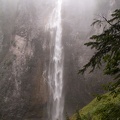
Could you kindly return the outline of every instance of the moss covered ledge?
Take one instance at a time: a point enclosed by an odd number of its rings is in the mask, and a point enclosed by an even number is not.
[[[108,93],[104,94],[103,94],[101,98],[101,100],[99,100],[96,98],[86,106],[77,113],[76,113],[69,119],[72,120],[120,120],[120,94],[116,97],[114,98],[112,94]],[[80,117],[79,119],[77,118],[78,114],[79,112]]]

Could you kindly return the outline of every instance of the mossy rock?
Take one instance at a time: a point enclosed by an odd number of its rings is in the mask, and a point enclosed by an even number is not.
[[[99,100],[96,98],[86,106],[82,109],[79,111],[80,117],[81,115],[81,120],[120,120],[120,94],[116,97],[115,98],[112,94],[108,93],[105,93],[107,94],[102,95],[100,100]],[[72,120],[77,120],[77,115],[76,113],[69,119]]]

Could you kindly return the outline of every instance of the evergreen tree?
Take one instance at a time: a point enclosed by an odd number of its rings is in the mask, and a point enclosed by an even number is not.
[[[70,119],[67,112],[66,113],[66,120],[70,120]]]
[[[81,120],[81,117],[78,109],[76,112],[76,120]]]
[[[104,17],[103,16],[103,20],[97,20],[91,25],[95,25],[97,24],[102,25],[103,29],[104,28],[102,33],[97,35],[93,35],[90,39],[91,39],[91,41],[87,43],[84,44],[87,46],[92,48],[90,49],[95,49],[95,53],[94,54],[86,65],[85,64],[81,70],[78,72],[83,74],[90,66],[91,70],[90,72],[93,72],[95,68],[100,68],[102,65],[103,64],[105,65],[104,70],[104,74],[113,76],[115,80],[115,81],[110,84],[106,87],[108,89],[106,90],[113,91],[119,93],[120,93],[120,9],[116,9],[111,16],[113,17],[110,19],[109,20]]]

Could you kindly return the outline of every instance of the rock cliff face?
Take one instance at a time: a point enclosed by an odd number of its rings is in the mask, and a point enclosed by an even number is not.
[[[45,27],[49,19],[50,14],[54,8],[54,4],[55,0],[12,0],[14,1],[6,0],[0,0],[0,107],[0,119],[7,120],[26,120],[43,119],[47,120],[47,109],[48,99],[49,93],[47,81],[48,77],[48,70],[50,55],[50,33],[45,31]],[[95,0],[92,0],[92,3],[88,5],[87,0],[85,0],[84,4],[77,0],[65,0],[63,3],[62,12],[62,16],[63,36],[62,36],[64,48],[64,84],[65,106],[65,111],[72,113],[76,106],[81,107],[88,103],[92,98],[91,94],[96,93],[102,93],[101,89],[100,84],[104,83],[104,76],[101,80],[102,73],[98,71],[90,75],[86,74],[83,76],[77,74],[78,70],[86,63],[92,54],[90,50],[84,46],[84,43],[87,42],[91,34],[95,33],[96,29],[90,27],[95,14],[99,14],[107,5],[107,8],[103,11],[107,17],[109,11],[113,9],[108,2],[108,0],[100,2],[95,2]],[[116,7],[120,3],[116,0],[117,4],[111,3]]]
[[[44,11],[44,7],[47,6],[47,1],[41,2],[40,4],[36,2],[27,0],[20,0],[15,1],[3,0],[0,3],[0,30],[0,106],[1,104],[0,113],[0,119],[8,120],[15,120],[38,118],[40,119],[44,113],[44,109],[46,109],[48,98],[48,88],[46,80],[46,74],[44,70],[45,66],[47,66],[49,58],[49,48],[48,37],[47,32],[45,35],[44,28],[47,14],[49,14],[48,9],[50,10],[52,5]]]

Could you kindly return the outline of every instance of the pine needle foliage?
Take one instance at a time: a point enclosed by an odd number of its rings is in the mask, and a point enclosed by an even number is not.
[[[94,36],[90,37],[91,41],[84,44],[88,47],[95,50],[95,52],[94,54],[86,65],[85,64],[81,70],[78,72],[83,74],[88,68],[91,68],[90,72],[92,72],[97,68],[102,68],[100,67],[104,64],[105,66],[103,71],[105,75],[109,75],[113,76],[115,81],[111,84],[107,86],[107,88],[109,91],[113,91],[115,92],[116,87],[117,89],[117,93],[119,92],[120,94],[120,9],[117,9],[112,13],[111,17],[113,18],[109,19],[109,20],[102,16],[103,20],[95,20],[92,25],[94,25],[98,24],[102,26],[104,28],[102,33],[97,35],[92,35]]]
[[[82,120],[80,115],[79,110],[76,110],[76,120]]]
[[[67,112],[66,111],[65,118],[66,116],[66,120],[70,120],[70,119]]]

